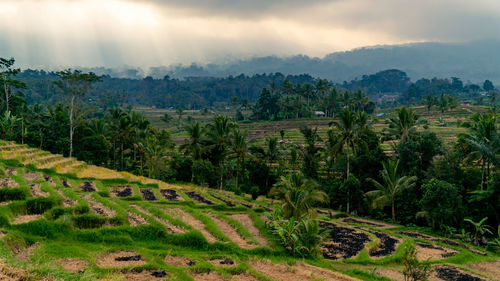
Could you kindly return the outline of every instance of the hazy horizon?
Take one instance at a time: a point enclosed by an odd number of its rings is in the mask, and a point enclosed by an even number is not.
[[[500,39],[497,28],[500,24],[500,3],[492,0],[467,1],[463,0],[456,1],[362,0],[315,0],[311,1],[259,0],[254,1],[232,0],[210,0],[201,2],[189,0],[11,0],[2,0],[0,4],[0,22],[1,26],[0,57],[15,57],[20,67],[27,68],[99,67],[120,67],[125,66],[145,68],[159,66],[215,63],[266,56],[290,57],[296,55],[319,57],[338,51],[345,51],[367,46],[388,45],[418,42],[463,42],[486,39]]]

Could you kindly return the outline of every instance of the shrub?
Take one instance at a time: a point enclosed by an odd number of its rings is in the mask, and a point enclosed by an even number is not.
[[[75,227],[83,229],[96,228],[102,227],[106,221],[106,219],[99,216],[93,215],[80,215],[82,216],[77,216],[73,218],[74,223]]]
[[[26,195],[22,189],[18,188],[11,189],[9,188],[2,188],[4,189],[0,189],[0,202],[15,200],[24,200],[26,199]]]
[[[402,262],[404,266],[403,274],[405,278],[405,281],[424,281],[428,280],[428,278],[432,270],[430,263],[426,262],[419,262],[417,258],[417,252],[414,245],[409,245],[405,250]]]
[[[73,208],[74,215],[81,215],[86,214],[90,212],[90,209],[88,205],[78,205]]]
[[[440,225],[445,224],[449,225],[453,222],[455,226],[459,222],[461,222],[462,210],[462,199],[457,188],[453,185],[447,182],[435,179],[431,179],[427,184],[422,185],[423,197],[420,202],[423,210],[423,214],[427,217],[434,229],[437,229]]]
[[[40,197],[42,198],[32,198],[27,200],[26,203],[26,209],[28,214],[42,214],[46,211],[50,209],[54,206],[54,200],[51,198],[46,198]]]

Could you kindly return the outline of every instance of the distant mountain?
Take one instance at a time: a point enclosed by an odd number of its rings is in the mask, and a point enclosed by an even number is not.
[[[93,70],[100,74],[105,74],[115,77],[129,78],[136,79],[148,75],[154,78],[162,78],[167,75],[171,78],[200,77],[206,76],[219,77],[236,76],[243,73],[249,75],[280,72],[286,75],[307,74],[340,83],[362,77],[362,75],[388,69],[398,69],[406,72],[413,81],[423,78],[442,77],[458,77],[467,82],[481,82],[487,79],[500,83],[500,40],[487,40],[464,43],[414,43],[410,44],[366,47],[344,52],[337,52],[327,55],[323,58],[316,58],[300,55],[289,57],[278,57],[274,56],[260,57],[217,64],[200,65],[194,64],[187,66],[180,65],[155,67],[148,70],[134,69],[113,69],[97,68]]]

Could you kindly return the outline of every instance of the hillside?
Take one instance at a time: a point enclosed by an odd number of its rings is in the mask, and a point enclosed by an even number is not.
[[[15,143],[0,141],[0,221],[2,246],[0,250],[0,280],[263,280],[336,280],[341,281],[364,280],[403,280],[401,259],[404,248],[414,243],[420,260],[429,259],[434,269],[431,280],[500,280],[500,261],[497,255],[458,241],[431,236],[416,229],[349,216],[330,210],[317,210],[321,227],[330,229],[329,237],[322,246],[323,258],[315,260],[291,258],[267,229],[265,213],[278,204],[262,197],[255,201],[246,196],[184,184],[172,184],[94,166]]]

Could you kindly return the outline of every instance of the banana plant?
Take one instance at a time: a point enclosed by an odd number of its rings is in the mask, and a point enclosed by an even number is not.
[[[473,225],[474,229],[474,243],[475,245],[479,245],[479,240],[480,236],[482,237],[485,233],[493,234],[490,230],[488,225],[485,225],[484,223],[488,218],[489,217],[485,217],[478,222],[475,222],[470,219],[464,219],[465,222],[468,222]]]
[[[497,231],[497,237],[493,239],[494,240],[488,242],[488,245],[493,249],[499,253],[500,253],[500,226],[499,224]]]

